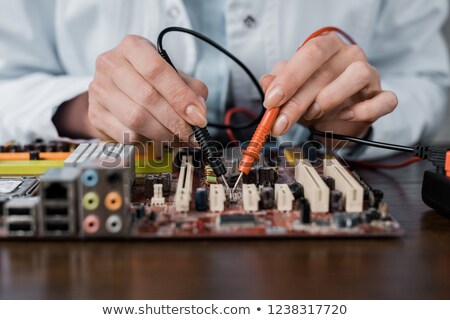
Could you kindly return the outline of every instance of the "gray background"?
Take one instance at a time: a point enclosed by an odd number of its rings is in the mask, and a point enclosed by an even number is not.
[[[450,142],[450,100],[447,109],[447,113],[446,120],[438,135],[437,135],[435,139],[435,143],[445,143],[449,144]],[[444,31],[446,40],[450,47],[450,17],[444,27]]]

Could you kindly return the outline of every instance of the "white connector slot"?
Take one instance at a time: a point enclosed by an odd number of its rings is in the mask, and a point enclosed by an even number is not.
[[[277,208],[277,210],[282,211],[292,211],[293,205],[294,197],[292,193],[287,184],[275,184],[275,201]]]
[[[330,176],[334,178],[335,182],[335,186],[337,190],[342,192],[345,205],[345,211],[350,212],[359,212],[363,211],[363,196],[364,192],[363,188],[360,184],[341,164],[337,159],[333,158],[331,159],[325,159],[323,167],[324,175]]]
[[[190,205],[192,194],[193,176],[194,168],[191,163],[187,161],[185,157],[184,157],[181,165],[180,172],[178,179],[177,187],[175,197],[175,206],[177,212],[188,212],[190,209]]]
[[[210,187],[209,201],[210,203],[210,210],[213,212],[223,212],[225,207],[225,202],[226,198],[224,186],[221,184],[211,184]]]
[[[259,206],[260,196],[257,188],[256,185],[252,184],[243,184],[243,206],[245,211],[249,212],[253,212],[258,211]]]
[[[306,159],[301,159],[298,163],[295,168],[295,178],[297,182],[301,183],[304,187],[304,192],[305,198],[309,201],[312,212],[324,213],[329,212],[329,205],[330,191],[328,187],[317,172],[313,167],[310,162]]]
[[[161,184],[155,184],[153,187],[153,196],[151,199],[151,205],[154,206],[163,206],[165,203],[165,199],[163,195],[163,185]]]

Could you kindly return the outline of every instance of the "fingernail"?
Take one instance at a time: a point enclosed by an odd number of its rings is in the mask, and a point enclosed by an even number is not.
[[[278,85],[273,88],[268,92],[264,101],[264,105],[267,109],[268,108],[278,107],[280,104],[285,95],[284,91],[282,87]]]
[[[197,143],[197,141],[194,134],[191,134],[189,137],[189,143],[193,144]]]
[[[354,118],[354,114],[352,110],[346,110],[341,112],[339,118],[342,120],[350,120]]]
[[[203,113],[198,106],[194,105],[189,105],[186,110],[186,114],[190,119],[193,125],[198,125],[196,126],[204,127],[207,125],[207,121]]]
[[[281,114],[277,119],[273,127],[273,135],[275,136],[279,136],[284,134],[287,129],[289,122],[286,115],[285,114]]]
[[[316,102],[313,103],[313,104],[304,115],[303,118],[309,121],[316,119],[319,117],[321,113],[321,109],[318,103]]]

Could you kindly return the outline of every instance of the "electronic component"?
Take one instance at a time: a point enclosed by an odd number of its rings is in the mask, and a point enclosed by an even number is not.
[[[38,190],[39,182],[35,177],[0,177],[0,218],[3,213],[3,207],[4,203],[11,199],[19,197],[27,197],[32,196],[36,194]]]
[[[195,207],[197,211],[207,211],[208,209],[208,193],[206,189],[204,188],[198,188],[196,189],[195,198]]]
[[[293,195],[295,200],[297,200],[304,197],[304,189],[303,185],[298,182],[293,182],[293,183],[289,185],[289,189],[290,189]]]
[[[264,186],[274,186],[275,183],[277,179],[277,175],[278,175],[274,168],[270,167],[261,167],[258,169],[259,185]]]
[[[41,206],[39,222],[39,233],[44,236],[73,236],[77,234],[77,228],[78,188],[79,179],[81,172],[79,168],[55,168],[49,170],[40,177],[41,185]]]
[[[260,188],[260,208],[264,210],[272,209],[274,205],[274,199],[275,195],[274,192],[274,188],[270,187],[271,186],[268,186]]]
[[[190,162],[184,157],[181,165],[180,172],[178,179],[175,197],[175,206],[177,212],[188,212],[190,209],[191,196],[193,183],[193,176],[194,168]]]
[[[364,191],[362,186],[355,179],[339,162],[336,158],[332,158],[324,160],[323,169],[325,175],[333,177],[335,181],[336,189],[342,192],[343,198],[345,205],[345,210],[348,212],[363,212],[363,195]]]
[[[311,224],[311,219],[312,221],[311,214],[311,209],[310,204],[308,200],[304,198],[303,198],[298,201],[298,206],[300,211],[301,223],[304,224]]]
[[[330,193],[330,212],[339,212],[344,210],[343,201],[342,192],[341,192],[337,190],[331,190]]]
[[[144,194],[146,198],[150,199],[153,197],[154,185],[157,184],[161,184],[163,187],[163,196],[166,197],[170,195],[172,179],[172,177],[171,173],[162,173],[158,174],[150,174],[145,176],[144,189]]]
[[[22,197],[20,198],[14,198],[8,201],[4,206],[4,224],[6,233],[12,237],[29,237],[37,235],[37,220],[40,207],[40,198],[36,197]]]
[[[329,211],[329,198],[330,190],[314,168],[311,164],[308,159],[301,159],[298,163],[295,168],[295,178],[297,182],[301,183],[305,187],[304,192],[305,198],[309,201],[312,212],[324,212],[324,213]]]
[[[219,184],[215,184],[210,186],[210,193],[209,197],[210,201],[210,211],[213,212],[223,212],[225,208],[225,204],[226,198],[225,191],[223,185]]]
[[[242,180],[243,182],[243,184],[253,184],[257,185],[258,183],[257,169],[254,166],[249,172],[247,175],[244,175]]]
[[[208,184],[214,184],[218,183],[217,177],[214,172],[210,165],[206,165],[205,168],[204,172],[205,178],[205,183]]]
[[[105,168],[122,168],[129,169],[131,174],[134,175],[135,171],[135,150],[133,145],[126,145],[110,142],[104,143],[83,143],[78,146],[64,162],[64,167],[79,167],[83,165],[89,164]]]
[[[131,173],[129,169],[120,166],[113,168],[106,168],[102,166],[102,162],[93,161],[91,162],[86,162],[80,165],[82,172],[80,176],[79,191],[78,196],[80,200],[79,213],[79,220],[80,234],[85,237],[123,237],[128,235],[131,224],[130,204],[131,190],[129,182]],[[162,192],[162,186],[160,191]]]
[[[323,181],[324,181],[330,190],[331,191],[335,189],[335,181],[333,177],[329,176],[322,176]]]
[[[249,212],[253,212],[258,211],[258,207],[260,199],[260,196],[257,188],[254,184],[250,184],[248,185],[244,184],[243,187],[243,195],[242,193],[243,201],[243,207],[245,211]]]
[[[294,199],[295,199],[288,185],[286,184],[275,184],[275,201],[277,206],[277,210],[282,211],[292,211],[293,203]]]
[[[161,184],[155,184],[154,187],[154,194],[152,198],[151,199],[151,205],[154,206],[163,206],[165,203],[165,199],[163,195],[163,185]]]
[[[234,227],[250,227],[254,226],[256,222],[255,217],[254,215],[250,214],[222,214],[224,215],[220,215],[220,224],[221,226]]]

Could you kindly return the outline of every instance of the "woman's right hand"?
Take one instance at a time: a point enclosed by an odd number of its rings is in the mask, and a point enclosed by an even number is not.
[[[206,109],[207,87],[200,81],[178,73],[161,57],[152,43],[146,39],[136,35],[127,35],[117,47],[102,54],[97,58],[95,76],[89,87],[89,100],[88,117],[90,122],[99,133],[100,138],[129,143],[133,142],[150,140],[164,142],[173,142],[176,135],[180,141],[193,142],[191,125],[202,127],[206,126]]]

